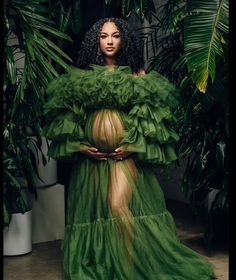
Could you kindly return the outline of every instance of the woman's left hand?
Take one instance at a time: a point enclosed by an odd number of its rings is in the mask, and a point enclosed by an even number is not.
[[[123,160],[130,156],[130,154],[134,153],[133,152],[129,152],[124,150],[124,148],[120,147],[114,150],[116,151],[114,153],[110,153],[108,156],[108,157],[113,159],[114,160]]]

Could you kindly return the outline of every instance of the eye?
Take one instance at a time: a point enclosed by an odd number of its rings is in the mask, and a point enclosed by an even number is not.
[[[119,34],[115,34],[114,37],[115,38],[120,38],[120,35]]]
[[[104,35],[100,35],[101,40],[102,39],[104,39],[108,36]]]

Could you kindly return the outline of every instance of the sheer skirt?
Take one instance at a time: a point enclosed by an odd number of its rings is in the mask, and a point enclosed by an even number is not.
[[[150,169],[135,160],[132,156],[122,161],[117,161],[110,159],[106,161],[97,161],[82,155],[73,168],[68,196],[67,224],[62,245],[63,257],[63,271],[65,280],[87,280],[91,279],[104,280],[193,280],[207,280],[212,278],[213,272],[212,267],[198,254],[180,243],[176,233],[175,225],[172,216],[166,209],[164,196],[156,177]],[[114,110],[104,109],[91,114],[86,126],[86,132],[90,143],[99,150],[108,153],[112,152],[118,147],[123,137],[125,129],[124,124],[124,113]]]

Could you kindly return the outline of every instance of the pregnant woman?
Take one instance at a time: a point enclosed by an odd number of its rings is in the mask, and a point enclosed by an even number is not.
[[[166,208],[162,191],[156,178],[150,168],[151,165],[166,165],[176,160],[174,145],[179,137],[173,129],[175,118],[173,111],[177,104],[175,87],[165,78],[153,70],[146,74],[142,67],[142,62],[136,38],[129,30],[127,23],[123,19],[107,18],[96,22],[87,33],[79,53],[78,67],[71,67],[71,71],[51,82],[47,90],[48,98],[45,107],[45,114],[47,121],[44,131],[47,138],[52,140],[49,150],[49,155],[54,158],[73,157],[74,163],[69,186],[67,220],[64,239],[62,243],[63,263],[63,276],[65,280],[155,280],[205,280],[212,279],[214,274],[211,265],[194,251],[180,243],[176,233],[175,225],[171,215]]]

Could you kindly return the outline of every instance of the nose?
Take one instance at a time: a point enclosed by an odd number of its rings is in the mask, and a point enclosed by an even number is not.
[[[108,36],[108,40],[107,43],[108,45],[112,45],[113,43],[112,36]]]

